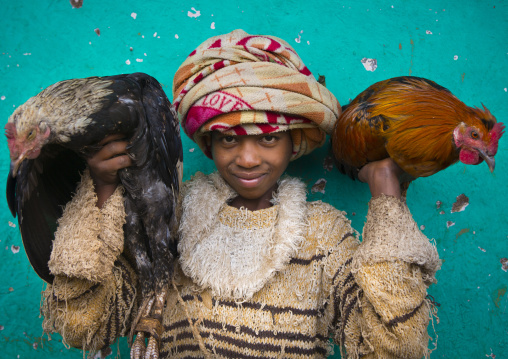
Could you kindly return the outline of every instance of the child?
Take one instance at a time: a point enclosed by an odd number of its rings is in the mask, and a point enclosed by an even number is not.
[[[360,171],[359,178],[369,184],[372,194],[361,245],[345,214],[322,202],[307,202],[305,186],[299,179],[282,176],[289,162],[323,144],[341,110],[338,102],[326,88],[318,84],[292,48],[282,40],[268,36],[251,36],[238,30],[206,41],[185,60],[174,77],[174,103],[184,130],[214,162],[218,171],[209,175],[198,173],[182,186],[178,252],[179,256],[162,321],[163,331],[160,341],[160,358],[216,357],[269,358],[323,358],[331,353],[331,337],[350,358],[420,358],[429,354],[427,328],[431,306],[426,291],[439,267],[437,252],[418,228],[407,208],[400,200],[399,182],[400,170],[390,159],[369,164]],[[70,205],[86,202],[83,211],[97,211],[95,204],[102,206],[94,223],[82,224],[84,216],[65,210],[59,227],[93,225],[103,228],[98,238],[83,238],[83,248],[98,247],[116,260],[94,264],[104,279],[98,282],[74,277],[58,269],[58,263],[49,262],[56,281],[45,290],[44,326],[47,331],[58,330],[70,345],[95,350],[103,348],[127,332],[137,310],[137,277],[132,265],[118,247],[124,238],[110,228],[118,228],[122,215],[121,189],[115,172],[129,164],[124,142],[111,142],[89,161],[91,176],[86,172],[76,195]],[[140,357],[141,343],[136,341],[133,350],[134,357]],[[75,268],[85,264],[71,257],[67,259]],[[149,348],[147,354],[157,358],[158,351]],[[55,240],[54,249],[66,244]]]

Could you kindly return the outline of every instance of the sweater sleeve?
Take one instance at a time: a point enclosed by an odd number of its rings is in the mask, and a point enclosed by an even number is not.
[[[441,265],[435,246],[422,234],[405,204],[393,197],[383,195],[372,199],[369,204],[369,210],[363,232],[363,242],[350,253],[349,260],[341,259],[342,263],[333,278],[330,298],[333,302],[334,314],[335,341],[347,351],[347,358],[393,358],[418,359],[428,356],[428,344],[429,338],[427,331],[432,304],[426,299],[428,286],[435,281],[435,274]]]
[[[99,350],[113,343],[117,337],[125,335],[130,329],[130,323],[137,310],[136,296],[137,276],[128,262],[121,254],[123,250],[123,226],[125,219],[125,214],[121,187],[107,200],[102,209],[96,208],[96,199],[93,183],[86,170],[75,195],[65,208],[56,233],[50,260],[49,267],[55,278],[43,293],[42,312],[44,316],[43,328],[46,333],[58,332],[62,335],[64,342],[74,347],[90,350]]]

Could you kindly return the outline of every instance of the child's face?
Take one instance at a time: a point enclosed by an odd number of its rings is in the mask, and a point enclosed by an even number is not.
[[[288,166],[292,153],[292,140],[289,132],[282,132],[265,135],[251,135],[239,136],[225,135],[215,131],[212,135],[212,156],[218,171],[225,180],[240,196],[233,200],[233,205],[238,207],[243,206],[251,210],[267,208],[271,205],[272,192],[276,189],[278,180]]]

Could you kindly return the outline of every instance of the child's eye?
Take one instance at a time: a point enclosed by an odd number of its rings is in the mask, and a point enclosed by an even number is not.
[[[262,140],[264,143],[271,144],[275,143],[277,141],[277,137],[272,135],[266,135],[262,137]]]
[[[223,136],[222,139],[221,139],[224,144],[232,144],[236,142],[236,138],[235,137],[230,135],[225,135],[227,136]]]

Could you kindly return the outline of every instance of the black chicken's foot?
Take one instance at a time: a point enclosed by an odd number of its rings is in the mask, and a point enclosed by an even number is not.
[[[167,290],[166,288],[160,291],[162,292],[156,294],[149,300],[143,313],[136,325],[135,330],[136,338],[131,349],[131,359],[159,359],[159,348],[163,331],[162,320],[162,314],[167,294]],[[145,348],[145,335],[148,339],[148,343]]]

